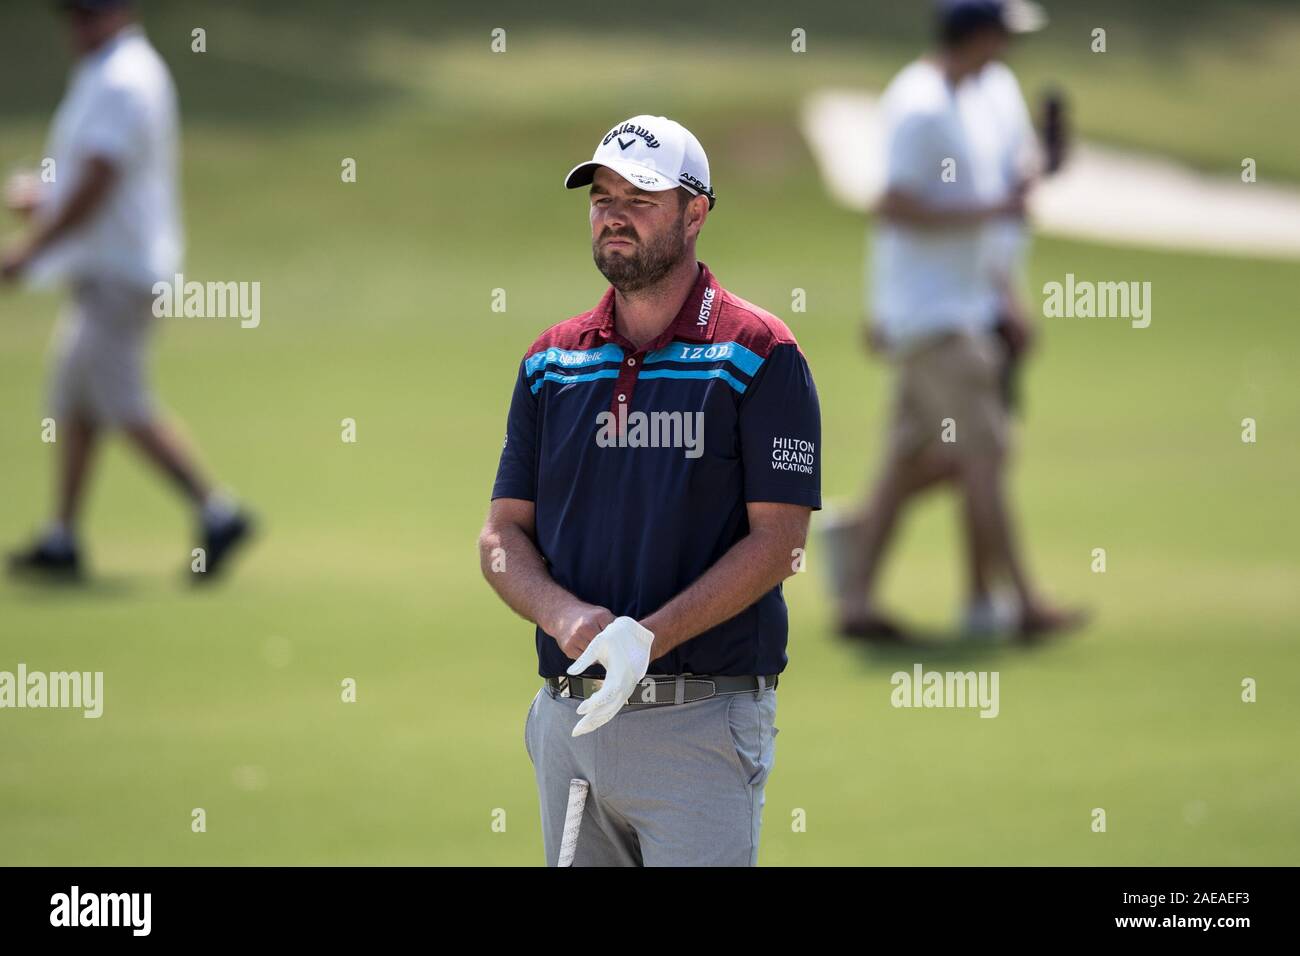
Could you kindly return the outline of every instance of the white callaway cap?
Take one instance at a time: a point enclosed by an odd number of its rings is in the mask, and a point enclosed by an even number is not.
[[[591,160],[574,167],[566,177],[565,186],[570,189],[590,185],[597,167],[608,167],[639,188],[649,191],[664,191],[682,186],[693,194],[708,196],[710,210],[716,201],[711,185],[708,160],[700,143],[692,133],[678,123],[662,116],[637,115],[615,126],[600,141]]]

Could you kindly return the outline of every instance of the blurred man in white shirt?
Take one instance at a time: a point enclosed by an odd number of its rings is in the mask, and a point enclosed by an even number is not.
[[[179,272],[183,247],[178,194],[178,122],[176,94],[168,69],[136,22],[129,0],[68,0],[60,3],[78,60],[51,127],[47,155],[54,160],[54,179],[47,184],[28,176],[11,181],[5,193],[9,206],[30,224],[24,237],[4,253],[0,273],[7,282],[25,278],[34,286],[66,285],[72,300],[55,336],[51,402],[61,451],[55,518],[29,549],[10,556],[10,569],[16,573],[63,578],[78,577],[82,569],[75,527],[98,439],[107,430],[120,428],[143,454],[166,472],[194,505],[198,514],[206,569],[195,581],[215,578],[231,552],[250,532],[250,520],[225,493],[216,492],[176,433],[159,415],[147,381],[146,362],[154,324],[152,287]]]
[[[904,504],[917,493],[943,482],[955,482],[963,496],[967,543],[968,601],[962,630],[983,635],[1005,630],[1029,637],[1075,625],[1081,617],[1049,605],[1032,585],[1020,554],[1004,492],[1010,421],[1003,386],[1005,344],[1017,355],[1027,347],[1032,331],[1018,293],[1016,276],[1025,243],[1024,202],[1036,161],[1034,131],[1014,74],[999,60],[1012,33],[1038,28],[1044,19],[1040,9],[1022,0],[942,0],[937,4],[938,46],[933,53],[908,65],[891,83],[882,97],[887,175],[872,263],[874,278],[869,339],[874,350],[884,352],[898,368],[895,404],[884,469],[860,513],[828,529],[841,628],[847,635],[886,640],[903,640],[905,630],[878,609],[873,595],[880,564]],[[1017,598],[1013,613],[1000,615],[992,585],[1005,575]]]

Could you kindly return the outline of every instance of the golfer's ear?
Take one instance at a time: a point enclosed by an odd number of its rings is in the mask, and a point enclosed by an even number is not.
[[[709,213],[707,197],[700,195],[690,197],[686,207],[687,229],[694,228],[698,232],[706,221]]]
[[[708,197],[704,195],[693,196],[691,202],[695,205],[700,222],[703,223],[708,217],[710,213],[710,209]]]

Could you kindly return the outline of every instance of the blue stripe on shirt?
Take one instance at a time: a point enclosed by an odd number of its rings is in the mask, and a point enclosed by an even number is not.
[[[528,357],[525,362],[525,372],[530,376],[548,364],[556,364],[563,368],[578,368],[610,362],[620,362],[623,357],[623,349],[613,344],[607,344],[598,348],[583,350],[569,350],[553,347],[542,350]]]

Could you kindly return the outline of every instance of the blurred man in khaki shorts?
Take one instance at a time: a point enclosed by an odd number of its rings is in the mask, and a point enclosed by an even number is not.
[[[890,453],[895,460],[905,461],[926,455],[936,438],[936,423],[950,419],[961,424],[960,442],[953,440],[952,455],[1001,456],[1010,450],[1010,415],[999,389],[1003,356],[992,334],[954,331],[936,334],[895,355],[897,378],[894,413],[889,440]]]
[[[898,376],[883,470],[862,509],[825,527],[841,631],[851,636],[888,641],[903,640],[905,629],[878,609],[873,594],[881,561],[905,504],[916,494],[945,482],[955,483],[963,498],[969,597],[960,630],[971,636],[1039,635],[1077,624],[1081,615],[1056,609],[1039,595],[1023,565],[1003,482],[1010,448],[1010,418],[1003,376],[1008,352],[1018,356],[1027,347],[1032,333],[1015,285],[1015,264],[1024,242],[1024,199],[1032,169],[1034,134],[1015,76],[999,59],[1011,33],[1036,28],[1044,19],[1038,7],[1018,0],[938,0],[936,50],[903,69],[881,98],[886,140],[886,181],[874,254],[873,323],[868,333],[873,350],[887,354]],[[1010,581],[1015,607],[1004,611],[993,586],[1001,576]]]
[[[49,414],[54,418],[60,458],[55,517],[30,547],[9,557],[12,573],[49,579],[78,578],[83,570],[76,526],[98,440],[105,431],[121,430],[141,453],[165,472],[196,508],[204,554],[203,571],[194,581],[212,580],[250,530],[250,520],[228,496],[214,489],[177,433],[161,418],[149,387],[147,372],[148,349],[155,324],[153,285],[179,272],[183,244],[177,185],[178,120],[175,90],[168,70],[139,27],[128,0],[62,0],[61,8],[78,60],[51,127],[48,150],[54,174],[50,183],[31,175],[14,177],[6,186],[6,204],[31,225],[26,235],[4,252],[0,275],[6,282],[26,278],[35,286],[65,285],[72,299],[55,333]]]

